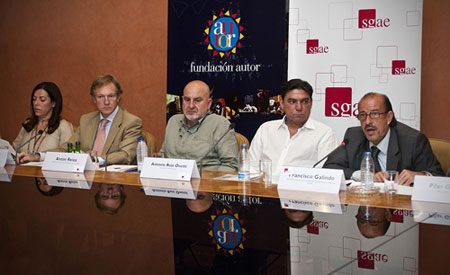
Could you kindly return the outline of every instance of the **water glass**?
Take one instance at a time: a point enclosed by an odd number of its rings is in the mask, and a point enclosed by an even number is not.
[[[265,184],[271,184],[272,182],[272,164],[271,160],[260,160],[259,164],[259,168],[260,174],[262,179]]]
[[[398,171],[385,171],[384,174],[385,175],[384,180],[384,187],[385,193],[393,194],[397,192],[398,184],[398,178],[399,174]]]

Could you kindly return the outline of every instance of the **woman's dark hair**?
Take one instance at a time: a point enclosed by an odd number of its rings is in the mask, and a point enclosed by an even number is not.
[[[60,90],[56,84],[52,82],[42,82],[37,85],[33,90],[31,96],[30,104],[31,108],[31,117],[27,118],[22,124],[22,125],[28,133],[33,129],[38,122],[38,117],[35,115],[33,107],[33,99],[34,95],[37,90],[42,89],[46,91],[50,97],[51,101],[55,103],[55,107],[53,108],[52,115],[48,122],[48,126],[47,131],[48,134],[52,134],[59,126],[60,120],[60,114],[62,110],[63,102],[62,96]]]

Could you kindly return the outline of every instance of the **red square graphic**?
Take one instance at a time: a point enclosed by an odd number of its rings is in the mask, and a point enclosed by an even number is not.
[[[364,10],[359,10],[358,23],[358,28],[371,28],[375,27],[376,21],[376,10],[374,9],[366,9]]]
[[[391,221],[394,222],[399,223],[403,223],[404,220],[403,211],[394,211],[392,215]]]
[[[359,268],[370,269],[374,270],[374,263],[373,254],[371,254],[365,251],[358,250],[357,252],[358,262],[358,266]]]
[[[392,60],[392,75],[399,75],[404,74],[406,65],[406,60]]]
[[[352,112],[352,88],[348,87],[327,87],[325,90],[325,116],[330,117],[350,117]]]
[[[317,226],[313,226],[310,224],[308,224],[307,227],[307,232],[311,234],[314,234],[319,235],[319,228]]]
[[[314,54],[314,48],[316,48],[316,50],[319,46],[319,40],[317,39],[310,39],[306,41],[306,53],[309,54]]]

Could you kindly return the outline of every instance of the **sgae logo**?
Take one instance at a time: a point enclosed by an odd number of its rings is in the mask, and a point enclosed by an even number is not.
[[[412,75],[416,74],[416,68],[414,67],[406,67],[406,61],[404,60],[392,60],[392,75]]]
[[[245,236],[246,230],[242,228],[243,220],[240,220],[238,214],[234,213],[230,210],[223,209],[222,212],[216,209],[216,215],[212,215],[211,218],[212,221],[209,224],[210,228],[209,235],[213,238],[212,243],[217,245],[218,250],[232,255],[236,252],[240,253],[242,249],[244,249],[242,242],[246,240]]]
[[[356,116],[356,113],[358,105],[357,103],[352,104],[352,88],[348,87],[327,87],[325,90],[325,116],[330,117],[347,117]]]
[[[328,46],[319,46],[319,40],[317,39],[308,39],[306,43],[306,53],[309,54],[315,54],[324,53],[328,53],[329,49]]]
[[[370,269],[375,269],[375,262],[382,262],[387,263],[389,259],[388,260],[388,255],[384,254],[376,253],[370,253],[366,251],[358,250],[357,253],[358,262],[358,266],[359,268]]]
[[[319,230],[320,228],[324,229],[328,229],[329,225],[328,222],[324,221],[314,220],[309,224],[307,226],[307,232],[310,234],[314,234],[318,235],[319,234]]]
[[[212,51],[213,56],[219,55],[220,57],[229,56],[231,53],[236,54],[236,48],[240,48],[241,46],[240,40],[244,37],[242,33],[244,28],[239,24],[241,19],[236,13],[232,14],[228,11],[224,13],[222,11],[217,18],[214,14],[212,20],[208,20],[208,26],[204,31],[207,37],[204,41],[208,46],[207,47],[208,50]]]
[[[359,10],[358,21],[358,28],[374,28],[389,27],[390,25],[390,19],[388,18],[383,18],[385,19],[380,18],[376,18],[376,10],[374,9],[366,9],[364,10]]]

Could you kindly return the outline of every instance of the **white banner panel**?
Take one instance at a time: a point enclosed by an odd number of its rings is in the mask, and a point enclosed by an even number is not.
[[[288,79],[300,78],[309,82],[314,89],[313,100],[312,117],[327,124],[335,130],[338,139],[343,138],[346,128],[360,125],[355,118],[358,100],[367,92],[377,92],[387,94],[393,105],[394,112],[398,120],[416,129],[420,129],[420,91],[422,12],[422,1],[408,0],[358,0],[344,1],[322,0],[318,1],[298,0],[291,0],[289,10],[289,34]]]

